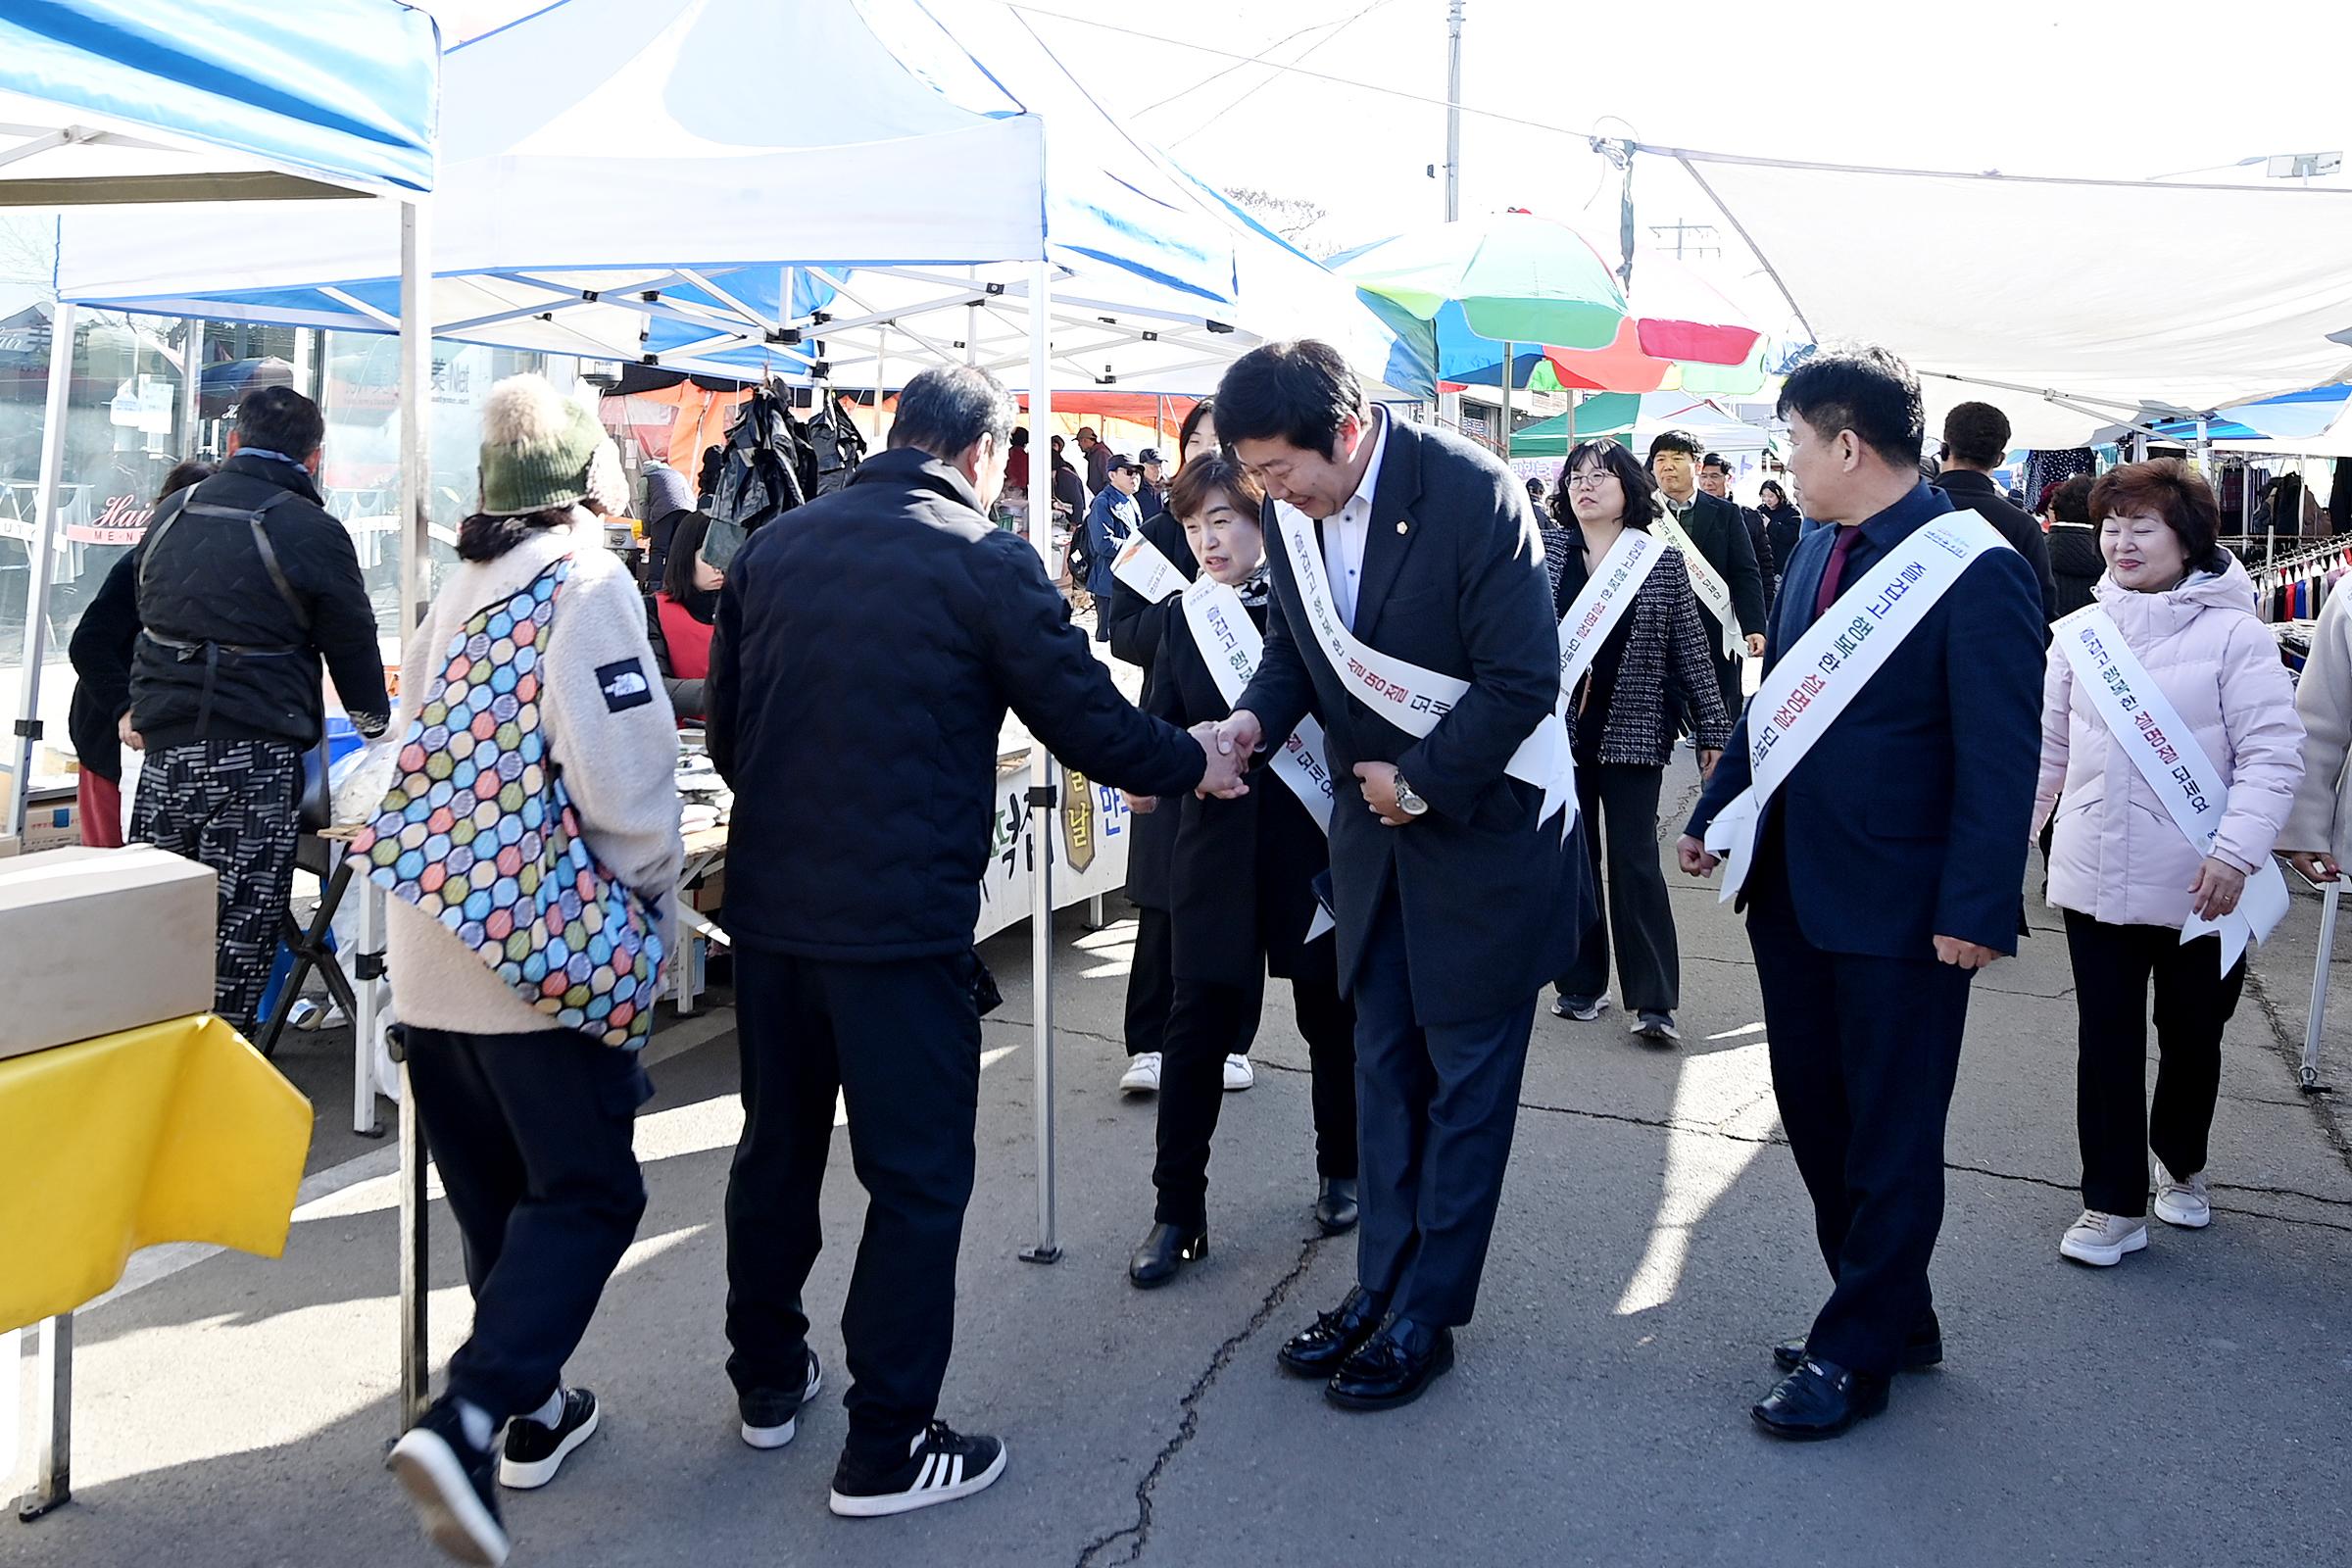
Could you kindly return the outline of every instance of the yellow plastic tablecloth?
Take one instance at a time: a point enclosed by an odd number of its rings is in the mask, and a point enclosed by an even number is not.
[[[306,1099],[230,1027],[205,1014],[0,1060],[0,1333],[68,1311],[113,1288],[134,1250],[165,1242],[202,1242],[272,1257],[282,1252],[303,1171],[314,1114]]]

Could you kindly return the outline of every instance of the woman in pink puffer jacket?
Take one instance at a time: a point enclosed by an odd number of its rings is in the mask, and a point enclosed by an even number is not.
[[[2105,1267],[2147,1245],[2148,1152],[2156,1154],[2156,1213],[2170,1224],[2194,1228],[2210,1223],[2205,1152],[2219,1087],[2221,1035],[2243,987],[2244,959],[2222,975],[2218,935],[2181,945],[2179,933],[2192,911],[2210,918],[2234,908],[2245,880],[2269,856],[2300,783],[2303,730],[2274,636],[2254,615],[2255,596],[2245,569],[2215,544],[2219,514],[2210,485],[2174,460],[2122,466],[2098,480],[2090,505],[2108,568],[2094,595],[2228,786],[2225,813],[2210,849],[2192,847],[2077,682],[2064,654],[2053,648],[2045,683],[2044,737],[2035,829],[2056,810],[2047,897],[2064,912],[2079,1007],[2078,1115],[2085,1210],[2060,1241],[2063,1256]],[[2152,978],[2160,1055],[2152,1113],[2145,1094],[2146,1015]]]

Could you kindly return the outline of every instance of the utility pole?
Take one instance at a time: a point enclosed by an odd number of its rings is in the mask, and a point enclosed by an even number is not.
[[[1445,198],[1446,220],[1449,222],[1459,219],[1459,171],[1460,165],[1462,30],[1464,0],[1449,0],[1447,20],[1448,33],[1448,62]]]
[[[1703,240],[1713,240],[1719,237],[1714,224],[1678,221],[1671,224],[1650,225],[1651,234],[1662,236],[1670,232],[1674,235],[1675,255],[1678,260],[1684,259],[1687,236],[1690,239],[1693,254],[1721,256],[1721,246],[1709,246],[1698,243]]]

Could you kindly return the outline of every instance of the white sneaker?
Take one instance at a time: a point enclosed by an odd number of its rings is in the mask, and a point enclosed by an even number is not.
[[[2174,1226],[2185,1228],[2204,1228],[2211,1223],[2212,1216],[2207,1176],[2202,1170],[2185,1178],[2175,1178],[2159,1159],[2155,1164],[2156,1187],[2153,1209],[2158,1218]]]
[[[2065,1257],[2098,1267],[2113,1267],[2125,1254],[2146,1249],[2147,1243],[2145,1220],[2118,1216],[2086,1208],[2061,1239],[2060,1250]]]
[[[1158,1051],[1135,1054],[1119,1083],[1121,1094],[1135,1096],[1154,1095],[1159,1091],[1162,1055]]]
[[[1224,1061],[1222,1085],[1225,1092],[1234,1093],[1250,1090],[1254,1084],[1254,1067],[1248,1056],[1240,1054],[1228,1054]]]

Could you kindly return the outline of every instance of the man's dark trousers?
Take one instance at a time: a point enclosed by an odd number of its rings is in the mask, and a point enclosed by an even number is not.
[[[647,1198],[632,1147],[634,1115],[652,1091],[637,1055],[569,1031],[478,1036],[409,1027],[402,1032],[417,1114],[463,1237],[466,1277],[474,1298],[473,1330],[450,1362],[449,1393],[500,1419],[537,1409],[558,1387],[565,1361],[578,1346],[611,1275],[634,1237]]]
[[[1933,1310],[1928,1271],[1943,1212],[1945,1126],[1961,1050],[1971,972],[1931,958],[1898,958],[1824,952],[1804,940],[1793,910],[1773,822],[1750,869],[1749,928],[1769,1034],[1769,1056],[1782,1122],[1815,1208],[1817,1237],[1835,1285],[1806,1341],[1813,1355],[1853,1370],[1886,1376],[1895,1370],[1903,1342]]]
[[[1533,993],[1504,1011],[1472,1022],[1423,1026],[1415,1023],[1404,923],[1394,883],[1382,894],[1369,928],[1355,982],[1360,1190],[1358,1281],[1398,1315],[1426,1324],[1455,1327],[1471,1319],[1510,1151],[1536,1002]]]
[[[805,1380],[808,1326],[800,1296],[821,1246],[820,1199],[838,1093],[846,1103],[853,1165],[869,1204],[842,1318],[851,1384],[849,1452],[862,1465],[903,1463],[910,1439],[932,1419],[953,1347],[956,1266],[964,1213],[973,1188],[981,1029],[971,988],[977,960],[969,952],[883,962],[842,962],[739,949],[737,1003],[746,1124],[727,1191],[729,1374],[738,1390],[798,1391]]]

